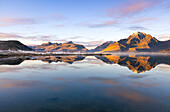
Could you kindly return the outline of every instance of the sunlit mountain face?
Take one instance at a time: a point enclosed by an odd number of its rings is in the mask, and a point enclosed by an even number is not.
[[[125,39],[120,39],[119,41],[115,42],[107,42],[103,44],[102,45],[97,47],[96,50],[97,50],[101,52],[118,52],[116,51],[123,52],[156,52],[166,50],[170,48],[170,40],[166,41],[160,41],[158,40],[154,37],[149,34],[147,34],[143,32],[136,32],[134,33],[127,38]],[[99,47],[99,50],[98,49]]]
[[[33,49],[36,51],[64,51],[62,52],[69,51],[79,51],[84,52],[82,51],[87,51],[87,49],[81,44],[75,44],[71,41],[64,43],[55,43],[47,42],[49,43],[44,43],[41,45],[34,46]]]
[[[117,65],[128,67],[129,69],[130,70],[135,73],[143,73],[147,71],[149,71],[153,68],[160,64],[165,64],[170,65],[170,57],[165,55],[156,56],[142,55],[143,56],[139,55],[98,55],[96,56],[91,56],[95,58],[94,59],[93,61],[86,61],[86,63],[85,64],[89,62],[90,63],[94,63],[99,60],[101,60],[100,65],[101,63],[110,64],[119,64]],[[30,56],[24,57],[19,57],[1,58],[0,61],[0,65],[18,65],[22,63],[23,61],[28,60],[40,60],[47,63],[52,63],[52,62],[56,63],[61,62],[65,63],[72,64],[77,61],[82,61],[89,56],[83,55],[71,55],[69,56],[34,56],[28,57]]]

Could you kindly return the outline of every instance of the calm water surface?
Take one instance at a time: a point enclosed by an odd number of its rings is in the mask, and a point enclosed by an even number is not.
[[[166,56],[124,56],[108,55],[106,56],[62,56],[30,57],[19,58],[15,57],[11,58],[0,58],[0,112],[170,112],[170,57]]]

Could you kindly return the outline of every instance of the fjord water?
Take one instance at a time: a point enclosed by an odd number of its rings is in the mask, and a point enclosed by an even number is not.
[[[21,57],[15,57],[0,59],[0,112],[169,112],[170,110],[170,56],[137,56],[133,55],[129,56],[109,55],[103,56],[77,56],[53,56]]]

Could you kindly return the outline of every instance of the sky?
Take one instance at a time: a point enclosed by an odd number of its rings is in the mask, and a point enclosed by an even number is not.
[[[49,41],[58,43],[63,42],[72,41],[75,43],[83,44],[88,48],[93,48],[101,44],[106,41],[117,41],[121,39],[126,38],[133,33],[139,31],[144,32],[153,36],[160,40],[169,40],[170,38],[170,0],[0,0],[0,40],[18,40],[27,45],[38,45]]]

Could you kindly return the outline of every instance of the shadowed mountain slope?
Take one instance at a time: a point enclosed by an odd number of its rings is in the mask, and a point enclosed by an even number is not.
[[[0,50],[20,50],[31,51],[32,49],[18,41],[12,40],[8,41],[0,41]]]

